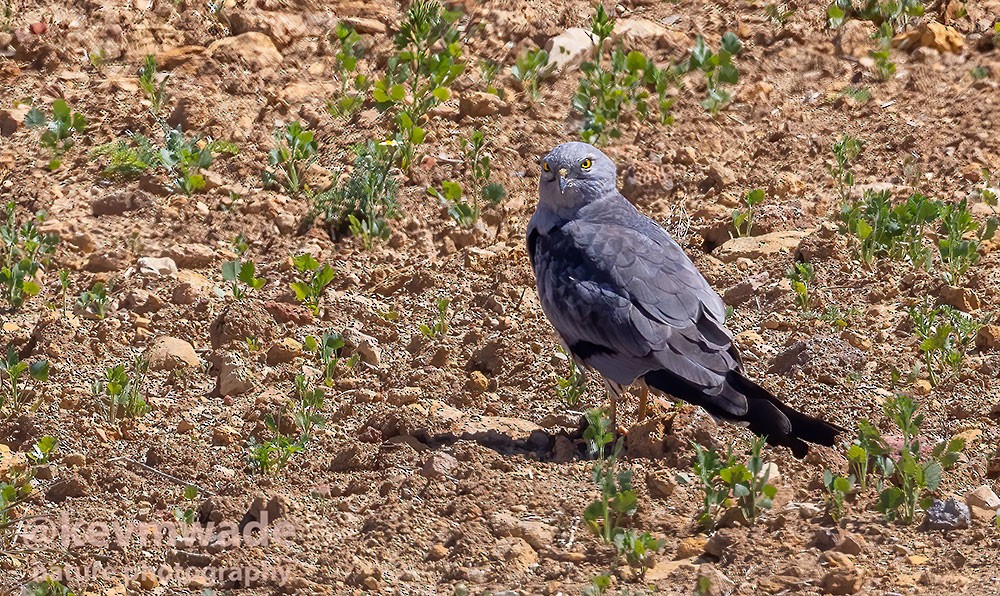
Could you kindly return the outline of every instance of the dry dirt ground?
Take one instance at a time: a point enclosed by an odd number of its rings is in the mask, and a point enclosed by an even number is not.
[[[220,22],[198,1],[140,0],[122,4],[4,0],[11,9],[0,29],[0,196],[15,203],[20,219],[42,210],[61,241],[38,296],[3,318],[0,344],[52,362],[49,381],[29,384],[29,404],[0,425],[4,479],[26,466],[25,454],[46,434],[60,441],[52,462],[36,471],[36,489],[14,509],[0,565],[0,591],[14,594],[40,569],[104,569],[101,574],[67,579],[75,593],[190,593],[581,594],[595,576],[613,569],[611,593],[690,594],[703,575],[714,593],[821,593],[824,589],[875,594],[1000,594],[1000,535],[989,514],[946,534],[887,522],[873,508],[874,492],[857,495],[839,529],[823,517],[822,470],[846,471],[845,448],[815,449],[801,462],[782,449],[765,451],[781,472],[775,505],[754,528],[736,525],[705,536],[694,521],[699,492],[672,479],[691,465],[690,440],[745,452],[749,434],[691,409],[657,401],[651,422],[629,426],[627,467],[634,471],[640,509],[630,525],[661,538],[664,546],[644,580],[638,580],[582,524],[583,509],[598,495],[578,427],[582,410],[605,402],[599,383],[591,382],[581,404],[570,407],[556,393],[556,376],[568,372],[537,302],[522,235],[536,198],[537,158],[558,143],[578,138],[579,122],[570,105],[579,70],[546,80],[537,103],[524,99],[506,74],[517,55],[587,21],[594,12],[589,2],[466,2],[464,58],[490,58],[506,65],[497,80],[507,98],[487,117],[470,116],[458,100],[483,90],[474,65],[454,85],[455,95],[431,118],[423,159],[399,178],[401,211],[388,242],[367,250],[351,236],[334,241],[320,228],[298,233],[309,204],[261,187],[261,172],[276,126],[298,119],[317,132],[320,174],[345,170],[355,142],[383,138],[391,122],[369,105],[347,122],[326,114],[333,54],[327,35],[340,18],[363,18],[366,71],[383,67],[405,7],[383,2],[254,0],[225,8]],[[622,138],[605,146],[637,207],[669,227],[717,291],[733,291],[731,320],[750,373],[794,406],[855,430],[861,417],[892,433],[880,405],[890,393],[890,367],[908,371],[921,357],[904,308],[942,288],[941,278],[889,260],[870,269],[859,266],[847,237],[835,231],[831,144],[844,132],[865,142],[856,166],[858,187],[888,188],[899,198],[915,188],[946,201],[978,196],[980,166],[1000,173],[1000,51],[989,41],[1000,3],[970,0],[967,15],[947,21],[963,44],[952,51],[892,51],[897,74],[883,83],[871,72],[869,24],[851,23],[838,35],[826,30],[823,3],[800,1],[784,26],[765,17],[765,2],[634,1],[607,6],[620,19],[648,19],[656,26],[629,40],[661,64],[683,61],[699,33],[714,45],[730,29],[745,41],[734,103],[714,118],[699,106],[704,78],[688,74],[677,93],[673,126],[626,121]],[[157,54],[167,81],[169,123],[238,145],[239,153],[213,162],[211,190],[190,196],[161,192],[162,172],[131,182],[106,179],[90,150],[133,131],[161,138],[135,76],[145,54]],[[967,436],[969,445],[936,494],[961,497],[984,483],[995,490],[999,353],[988,340],[970,353],[960,373],[931,388],[922,381],[902,387],[922,404],[929,438]],[[316,374],[315,361],[294,342],[326,330],[342,331],[363,358],[326,392],[325,427],[279,472],[263,476],[249,464],[248,445],[270,436],[263,419],[280,414],[293,395],[295,373]],[[506,186],[510,199],[475,231],[459,230],[425,188],[461,174],[459,142],[476,127],[488,135],[495,179]],[[163,335],[191,343],[194,365],[151,371],[145,388],[150,412],[112,425],[89,387],[111,366],[145,353]],[[140,522],[171,522],[187,508],[195,509],[195,525],[256,522],[267,510],[271,543],[116,540],[113,533]],[[21,124],[29,103],[46,109],[61,97],[90,121],[59,169],[50,172],[36,132]],[[314,317],[293,299],[290,256],[304,251],[333,266],[337,274]],[[800,311],[784,275],[797,256],[816,268],[815,309],[833,305],[851,314],[845,331]],[[987,240],[958,305],[987,318],[997,301],[1000,259]],[[265,287],[237,302],[225,292],[220,271],[242,233]],[[726,245],[732,208],[753,187],[767,190],[754,233],[769,234],[759,249]],[[98,280],[114,284],[108,316],[102,320],[63,313],[59,269],[69,271],[69,303]],[[417,326],[434,322],[438,297],[451,298],[446,335],[427,340]],[[141,257],[170,257],[179,271],[143,272]],[[837,97],[847,85],[871,89],[870,102]],[[223,51],[204,52],[214,41],[249,32]],[[79,523],[105,523],[111,537],[92,527],[85,545]],[[95,69],[83,54],[100,50],[107,63]],[[191,503],[184,496],[187,482],[203,490]],[[165,577],[129,575],[145,568]],[[993,73],[976,81],[975,66]],[[223,369],[230,384],[216,389]]]

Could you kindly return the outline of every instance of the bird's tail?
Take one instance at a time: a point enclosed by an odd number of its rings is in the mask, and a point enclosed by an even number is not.
[[[736,371],[729,372],[726,381],[730,388],[746,398],[747,405],[745,413],[736,415],[722,408],[719,397],[707,395],[686,381],[665,370],[648,372],[643,378],[649,387],[704,408],[715,417],[729,421],[746,423],[752,432],[766,437],[769,444],[789,447],[796,458],[803,458],[808,451],[808,443],[833,447],[837,434],[846,430],[839,426],[799,412],[783,403],[771,393]]]

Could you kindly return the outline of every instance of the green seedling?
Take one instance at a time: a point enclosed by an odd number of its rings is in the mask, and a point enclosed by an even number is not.
[[[888,456],[888,447],[881,434],[868,420],[859,420],[858,425],[858,435],[848,450],[846,456],[849,464],[849,468],[852,473],[850,478],[856,478],[862,491],[867,489],[869,477],[874,470],[884,468],[885,464],[881,461]]]
[[[222,266],[222,278],[229,283],[233,297],[238,300],[248,296],[251,292],[261,289],[266,283],[266,279],[255,277],[256,270],[253,261],[243,259],[249,247],[241,234],[234,242],[233,246],[237,254],[235,259],[224,262]]]
[[[550,75],[556,64],[549,64],[549,55],[545,50],[537,48],[527,51],[516,59],[515,65],[511,69],[511,74],[520,84],[522,90],[531,101],[537,101],[540,97],[539,82]]]
[[[296,393],[297,399],[294,404],[293,419],[300,433],[299,444],[304,447],[312,438],[315,428],[324,426],[326,421],[321,412],[325,397],[325,393],[323,387],[310,387],[304,375],[298,374],[295,378]]]
[[[48,166],[50,171],[58,168],[61,164],[62,156],[75,144],[76,136],[85,133],[87,126],[87,120],[81,113],[72,111],[65,100],[59,98],[53,102],[51,120],[41,110],[33,107],[26,115],[24,119],[25,126],[32,129],[44,129],[39,140],[40,144],[49,151],[50,159]]]
[[[322,214],[332,238],[336,231],[346,226],[350,233],[361,240],[366,249],[371,249],[376,240],[388,240],[390,233],[388,220],[398,215],[397,193],[398,183],[390,171],[394,160],[394,151],[388,146],[369,142],[355,148],[356,154],[354,166],[348,179],[336,188],[312,196],[313,213]]]
[[[358,61],[365,54],[365,49],[361,42],[361,37],[350,24],[342,21],[338,23],[330,36],[330,40],[336,44],[337,50],[334,55],[334,69],[336,77],[340,84],[339,96],[327,104],[328,111],[335,119],[349,116],[361,108],[364,102],[365,93],[371,86],[371,80],[365,75],[358,72]]]
[[[725,504],[729,496],[730,489],[722,485],[720,478],[721,471],[736,465],[731,445],[725,455],[711,448],[705,448],[698,444],[692,442],[692,446],[695,452],[695,458],[693,464],[693,471],[703,495],[700,510],[696,518],[699,524],[706,532],[714,528],[716,516],[718,509]],[[678,475],[678,481],[685,484],[689,484],[693,482],[692,478],[684,472]]]
[[[195,486],[189,484],[185,486],[182,495],[186,504],[183,509],[179,508],[175,509],[174,515],[176,520],[190,526],[194,524],[198,517],[196,504],[195,502],[200,493],[199,489]]]
[[[490,59],[480,59],[478,62],[480,73],[480,78],[483,83],[486,92],[497,96],[502,99],[505,93],[494,85],[495,78],[499,73],[501,67],[501,63]]]
[[[49,577],[48,577],[42,580],[29,582],[24,589],[25,596],[75,596],[74,592],[60,581]]]
[[[789,8],[786,3],[772,3],[766,4],[764,12],[766,17],[774,23],[782,27],[784,27],[790,19],[797,9],[793,8]]]
[[[248,336],[244,338],[245,345],[248,351],[252,353],[257,353],[261,351],[263,346],[259,338],[255,336]]]
[[[940,380],[940,376],[949,373],[955,374],[960,370],[965,357],[973,345],[982,323],[968,315],[947,305],[933,306],[926,300],[916,306],[909,308],[907,312],[913,324],[913,329],[919,343],[931,384],[935,385]]]
[[[259,473],[266,475],[279,472],[286,467],[291,457],[295,454],[303,450],[303,446],[297,441],[292,438],[281,433],[273,416],[268,415],[265,419],[265,426],[273,434],[272,438],[262,442],[251,441],[249,448],[251,465],[255,467]]]
[[[430,326],[423,324],[419,325],[418,329],[422,335],[430,339],[447,334],[448,330],[447,312],[450,303],[450,299],[443,297],[436,300],[437,316],[436,321]]]
[[[614,545],[619,555],[624,555],[630,567],[637,570],[641,578],[649,564],[649,556],[661,548],[662,544],[647,532],[639,533],[635,530],[623,527],[625,520],[634,516],[638,506],[637,495],[632,486],[632,470],[618,470],[618,459],[623,447],[621,440],[615,441],[610,419],[602,409],[591,409],[586,414],[587,428],[583,434],[591,455],[596,458],[593,468],[593,479],[601,494],[585,509],[583,517],[588,528],[605,543]]]
[[[860,310],[854,307],[850,307],[845,311],[840,309],[840,307],[834,304],[827,304],[822,312],[818,313],[818,318],[822,321],[840,330],[846,329],[851,323],[851,321],[861,314]]]
[[[751,451],[746,464],[734,463],[718,471],[718,478],[727,494],[731,494],[744,519],[751,525],[755,525],[762,509],[770,509],[777,491],[776,487],[768,482],[770,470],[761,457],[761,451],[765,442],[765,438],[756,436],[751,445]]]
[[[811,300],[810,291],[815,282],[815,271],[811,264],[804,262],[795,262],[786,273],[796,297],[796,303],[800,309],[804,310],[808,309]]]
[[[290,287],[294,293],[296,298],[306,306],[315,314],[319,315],[319,301],[325,288],[331,283],[336,274],[332,267],[326,264],[320,264],[311,254],[305,253],[293,258],[293,265],[299,275],[299,281],[291,283]]]
[[[316,356],[323,372],[324,384],[329,387],[333,385],[334,379],[338,376],[341,366],[349,369],[354,367],[359,360],[359,354],[354,354],[344,359],[340,354],[341,350],[345,347],[345,342],[341,334],[336,332],[325,332],[320,337],[312,336],[306,336],[303,344],[306,351]]]
[[[765,193],[763,189],[755,189],[748,192],[743,199],[743,208],[734,209],[732,216],[732,224],[734,237],[752,236],[753,227],[756,213],[754,208],[765,200]]]
[[[150,407],[146,401],[144,388],[148,369],[148,361],[138,356],[131,363],[127,368],[123,363],[107,367],[103,377],[92,384],[91,388],[93,396],[99,401],[103,402],[106,408],[108,421],[114,425],[121,419],[141,416],[149,411]]]
[[[846,97],[859,104],[864,104],[871,100],[872,95],[870,89],[867,87],[861,87],[847,86],[832,98],[834,100],[841,97]]]
[[[920,452],[919,432],[924,415],[917,413],[918,406],[908,396],[899,395],[886,401],[884,407],[885,415],[898,426],[903,436],[902,446],[898,458],[888,457],[881,459],[881,475],[887,480],[893,480],[893,484],[880,491],[876,507],[889,521],[896,520],[908,525],[913,522],[917,508],[926,509],[932,501],[931,495],[940,485],[943,472],[956,463],[965,444],[963,437],[940,442],[933,449],[929,459],[924,460]]]
[[[410,6],[394,40],[397,53],[389,58],[385,76],[374,83],[373,96],[379,109],[394,113],[395,130],[391,139],[399,150],[393,153],[403,171],[408,171],[415,158],[417,147],[423,143],[426,136],[425,121],[430,109],[451,98],[450,86],[465,69],[459,31],[454,25],[460,13],[445,10],[435,0],[415,0]]]
[[[43,212],[22,223],[18,220],[14,202],[8,202],[3,207],[0,217],[0,279],[0,291],[11,312],[20,309],[28,299],[40,293],[39,275],[49,263],[58,243],[58,235],[42,233],[39,227],[45,218]]]
[[[689,58],[682,68],[683,72],[702,71],[705,75],[708,96],[699,103],[705,109],[714,115],[731,102],[731,93],[724,87],[738,83],[739,79],[739,71],[732,59],[742,50],[742,42],[734,33],[728,32],[723,35],[718,52],[714,52],[705,42],[703,37],[698,36]]]
[[[607,593],[607,591],[611,586],[612,581],[610,573],[603,573],[592,578],[590,585],[583,592],[583,596],[601,596]]]
[[[883,81],[889,80],[895,75],[897,68],[895,63],[891,60],[890,55],[894,30],[888,22],[884,22],[873,36],[878,41],[878,49],[869,51],[869,56],[873,59],[877,76]]]
[[[878,25],[886,23],[894,30],[898,31],[906,22],[909,18],[923,16],[925,9],[923,0],[834,0],[827,7],[827,23],[829,28],[834,29],[841,27],[846,21],[853,19],[872,22]]]
[[[90,289],[81,293],[77,299],[76,306],[80,313],[86,315],[99,319],[103,319],[106,317],[108,308],[110,305],[112,287],[101,282],[94,282]]]
[[[659,115],[657,119],[662,125],[674,122],[670,111],[675,100],[666,93],[677,77],[671,68],[660,69],[642,53],[637,51],[626,52],[620,44],[611,50],[607,63],[603,62],[606,44],[616,23],[599,3],[596,14],[591,21],[591,32],[597,42],[593,60],[584,62],[581,66],[582,75],[577,91],[572,100],[572,107],[583,117],[583,126],[580,133],[585,142],[597,144],[622,136],[617,124],[630,106],[644,120],[652,120],[650,102],[654,103]]]
[[[586,378],[584,373],[581,368],[577,365],[571,354],[560,346],[557,357],[567,362],[569,369],[567,377],[556,375],[556,393],[566,404],[572,407],[578,404],[586,389]]]
[[[312,131],[306,130],[299,122],[293,121],[275,133],[275,146],[268,154],[269,169],[264,170],[262,177],[265,185],[280,187],[289,196],[294,198],[307,189],[306,174],[309,168],[318,158],[318,144]]]
[[[462,145],[467,169],[470,179],[471,193],[473,197],[471,204],[463,199],[463,191],[460,183],[449,181],[443,181],[441,190],[428,187],[428,194],[439,199],[448,206],[448,212],[452,219],[462,227],[471,227],[478,221],[483,203],[494,207],[500,204],[506,197],[506,190],[498,183],[490,182],[491,172],[491,157],[485,150],[487,141],[484,132],[475,129],[469,139],[462,139]]]
[[[847,477],[834,474],[829,470],[824,470],[823,475],[823,483],[826,490],[824,497],[824,502],[827,514],[833,522],[839,522],[844,516],[846,509],[845,499],[852,489],[855,479],[853,475]]]
[[[5,418],[19,415],[28,398],[28,394],[25,390],[26,375],[38,382],[44,382],[48,380],[49,364],[48,360],[37,360],[29,363],[20,359],[18,352],[11,344],[7,350],[6,357],[0,361],[0,414]]]
[[[974,67],[970,71],[970,75],[974,80],[978,81],[990,78],[991,72],[990,68],[986,66],[979,65]]]
[[[44,465],[49,463],[51,458],[58,446],[58,440],[52,436],[46,435],[42,437],[33,445],[31,450],[27,453],[27,457],[36,465]]]
[[[189,138],[179,129],[165,128],[165,145],[160,151],[160,162],[168,171],[173,189],[188,196],[204,189],[206,182],[201,170],[208,168],[212,163],[216,152],[234,155],[239,151],[235,145],[225,141],[200,138]]]
[[[154,117],[157,117],[161,110],[168,100],[168,96],[166,90],[166,85],[170,75],[159,73],[156,59],[154,55],[145,55],[143,66],[139,69],[139,83],[140,87],[150,104],[150,110]]]
[[[110,178],[136,179],[151,169],[160,166],[160,149],[154,146],[151,140],[140,134],[131,134],[128,139],[120,139],[97,147],[90,153],[94,157],[106,158],[107,164],[101,175]]]
[[[107,62],[107,54],[103,47],[93,51],[84,51],[86,57],[92,69],[100,73],[104,72]]]
[[[992,237],[997,231],[999,219],[991,216],[984,225],[974,219],[967,205],[967,200],[963,198],[960,202],[944,205],[941,210],[941,234],[938,241],[938,248],[945,270],[945,278],[949,283],[958,284],[971,267],[980,261],[979,249],[981,242]]]
[[[832,151],[836,162],[831,168],[831,173],[837,185],[839,198],[841,205],[846,205],[850,200],[855,182],[855,176],[853,170],[853,163],[864,147],[861,141],[844,133],[832,146]]]

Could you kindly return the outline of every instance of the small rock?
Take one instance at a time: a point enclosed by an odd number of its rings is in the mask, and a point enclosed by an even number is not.
[[[65,454],[61,461],[65,465],[71,467],[81,467],[86,465],[86,457],[83,453],[76,452]]]
[[[440,543],[436,543],[429,548],[427,555],[427,559],[431,561],[435,561],[440,560],[444,558],[448,555],[448,550],[446,546]]]
[[[910,565],[917,566],[923,565],[929,562],[929,557],[922,555],[908,555],[907,560]]]
[[[197,368],[201,365],[201,361],[191,344],[184,340],[168,336],[161,336],[154,340],[146,352],[146,356],[150,370],[172,370],[185,367]]]
[[[488,380],[484,374],[481,371],[475,370],[470,373],[469,380],[469,385],[472,390],[477,393],[481,393],[487,390],[489,386]]]
[[[828,551],[821,554],[819,563],[830,570],[822,578],[821,584],[824,592],[836,595],[843,595],[857,593],[861,588],[864,577],[864,570],[856,568],[855,564],[848,555],[834,551]]]
[[[549,55],[549,64],[553,66],[552,74],[561,74],[573,71],[584,61],[589,58],[596,45],[591,32],[587,29],[574,27],[567,30],[548,41],[545,48]]]
[[[918,47],[929,47],[941,52],[961,53],[964,43],[964,37],[955,28],[933,21],[927,21],[916,28],[897,35],[892,40],[893,46],[906,50]]]
[[[185,268],[201,268],[210,266],[215,261],[215,254],[212,248],[208,245],[196,243],[185,243],[175,245],[168,249],[164,255],[174,260],[178,267]]]
[[[1000,508],[1000,499],[990,486],[986,485],[981,486],[972,490],[965,494],[965,503],[971,507],[976,507],[995,511]]]
[[[343,20],[354,28],[359,34],[384,34],[386,31],[386,25],[382,22],[375,19],[358,17],[348,17]]]
[[[843,539],[840,544],[833,549],[854,556],[859,556],[866,546],[866,542],[863,536],[850,532],[844,534]]]
[[[221,396],[230,396],[242,394],[250,390],[255,386],[249,370],[240,357],[233,352],[222,357],[217,364],[219,372],[215,389],[215,394]]]
[[[797,248],[802,239],[808,236],[809,232],[791,230],[774,232],[758,236],[753,236],[733,238],[725,242],[714,251],[714,256],[725,263],[731,263],[740,258],[746,258],[752,260],[759,260],[771,256],[783,253],[791,253]]]
[[[48,489],[45,494],[46,500],[56,503],[62,503],[68,498],[85,496],[87,493],[87,487],[81,478],[74,473],[68,476],[55,481]]]
[[[491,116],[500,113],[510,113],[510,106],[498,96],[491,93],[476,91],[471,92],[467,92],[460,97],[459,104],[459,109],[461,117],[482,117]]]
[[[701,556],[705,552],[705,548],[707,543],[707,539],[701,536],[695,536],[683,539],[679,544],[675,555],[675,559],[684,559]]]
[[[152,257],[141,257],[137,264],[140,274],[150,277],[176,277],[178,270],[176,263],[171,258],[167,257],[154,258]]]
[[[979,309],[980,305],[979,299],[973,291],[967,288],[963,288],[952,286],[943,286],[939,291],[939,303],[949,305],[964,312],[968,313]]]
[[[363,361],[378,367],[381,363],[382,352],[377,339],[353,329],[348,329],[343,332],[343,337],[345,344],[349,351],[358,353]]]
[[[729,288],[723,295],[723,299],[726,304],[732,306],[737,306],[744,303],[756,295],[760,289],[771,279],[767,271],[762,271],[761,273],[739,283]]]
[[[127,191],[126,190],[106,194],[94,199],[91,203],[91,211],[94,216],[113,215],[121,215],[126,212],[136,210],[145,206],[147,202],[134,192]]]
[[[713,185],[724,189],[731,186],[737,182],[737,176],[729,167],[719,162],[711,162],[706,172],[708,181]]]
[[[435,479],[444,478],[453,474],[459,464],[458,460],[450,454],[439,452],[430,456],[425,462],[420,472],[421,475],[429,479]]]
[[[706,596],[727,596],[733,593],[736,587],[734,582],[727,577],[713,565],[709,564],[703,564],[698,567],[697,581],[696,585],[706,585],[708,589],[702,593]]]
[[[983,349],[995,349],[1000,348],[1000,325],[983,325],[980,329],[976,336],[975,343],[976,347]]]
[[[935,499],[927,510],[925,522],[927,529],[934,530],[943,530],[947,531],[968,528],[971,522],[971,515],[967,505],[953,498],[949,498],[943,501]]]
[[[735,530],[728,528],[723,528],[718,531],[706,542],[704,552],[715,557],[721,561],[732,557],[727,555],[727,551],[733,547],[737,541],[738,535]]]
[[[670,498],[677,488],[677,482],[671,474],[665,470],[658,470],[646,475],[646,480],[647,488],[651,496],[655,498],[666,499]]]
[[[255,70],[260,70],[271,67],[276,67],[282,62],[283,58],[271,39],[267,35],[257,32],[248,32],[235,36],[222,38],[217,40],[208,46],[205,53],[211,59],[224,63],[243,63]]]
[[[521,570],[526,570],[538,563],[538,556],[534,549],[523,539],[515,537],[506,537],[497,541],[496,549],[502,559],[509,562]]]
[[[212,444],[216,446],[227,446],[232,444],[239,440],[239,431],[233,427],[228,425],[221,425],[213,428]]]
[[[283,338],[274,344],[268,349],[265,360],[269,366],[274,366],[290,362],[303,354],[303,344],[292,338]]]

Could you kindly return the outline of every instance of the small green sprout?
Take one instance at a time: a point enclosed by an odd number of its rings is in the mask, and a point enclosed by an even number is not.
[[[308,307],[314,314],[319,315],[319,300],[324,290],[332,281],[337,273],[328,264],[320,264],[311,254],[305,253],[292,258],[293,264],[300,277],[299,281],[291,283],[290,287],[298,300]]]
[[[31,129],[44,128],[38,142],[50,152],[49,170],[56,170],[62,163],[62,157],[75,143],[75,137],[84,133],[87,127],[87,119],[78,112],[73,112],[64,99],[58,99],[53,102],[51,120],[40,110],[34,107],[25,115],[24,125]]]

